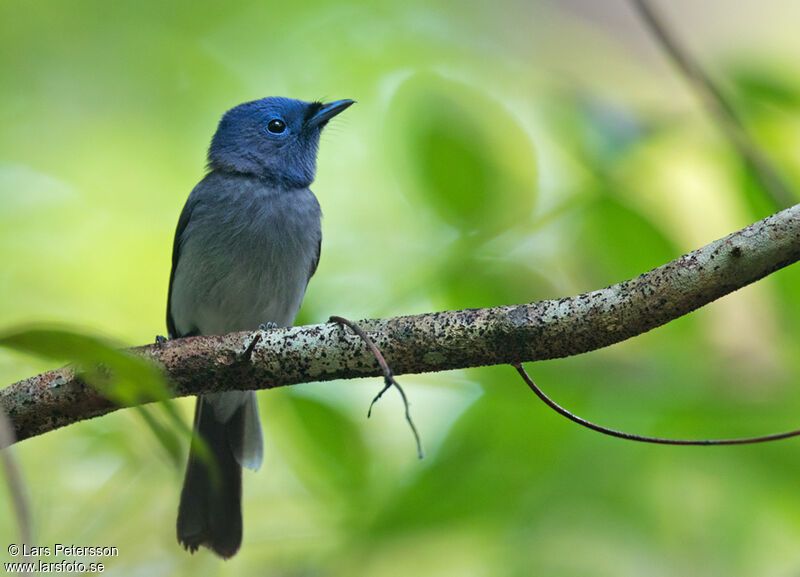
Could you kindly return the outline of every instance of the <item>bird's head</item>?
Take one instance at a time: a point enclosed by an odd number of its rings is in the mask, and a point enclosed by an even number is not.
[[[210,169],[251,175],[272,180],[288,188],[301,188],[309,186],[314,178],[316,167],[316,155],[321,131],[328,121],[355,102],[351,100],[340,100],[325,104],[318,102],[308,102],[280,97],[269,97],[236,106],[224,114],[211,143],[208,154],[208,161]]]

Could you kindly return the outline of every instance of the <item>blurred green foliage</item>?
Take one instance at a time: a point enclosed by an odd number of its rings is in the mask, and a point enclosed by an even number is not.
[[[323,254],[298,322],[320,322],[335,314],[358,318],[522,302],[569,295],[622,281],[767,215],[769,205],[735,153],[672,70],[637,44],[647,41],[551,3],[319,2],[72,2],[0,3],[0,327],[62,322],[130,345],[150,342],[163,328],[173,231],[182,203],[202,174],[205,149],[221,112],[242,101],[268,95],[359,100],[323,134],[316,191],[325,212]],[[310,384],[260,393],[268,449],[261,472],[245,475],[245,540],[241,553],[224,564],[202,551],[190,557],[175,543],[174,526],[181,475],[132,411],[122,411],[25,441],[16,447],[31,498],[37,544],[117,545],[121,556],[106,561],[109,575],[440,576],[618,575],[791,575],[800,571],[800,468],[796,443],[715,449],[641,446],[599,436],[570,424],[538,403],[510,367],[402,377],[428,456],[418,463],[398,398],[389,391],[367,422],[365,413],[379,380]],[[532,375],[556,400],[585,417],[619,428],[654,435],[713,437],[756,434],[797,427],[800,268],[793,266],[647,335],[590,355],[530,365]],[[795,189],[800,186],[800,77],[790,57],[798,41],[769,36],[785,56],[743,42],[707,59],[749,128]],[[26,354],[0,351],[0,376],[6,384],[55,366],[28,346]],[[703,22],[717,30],[768,16],[741,7]],[[16,542],[11,507],[3,493],[0,506],[0,543]],[[56,357],[79,358],[80,345],[51,334]],[[186,423],[191,419],[192,400],[176,403]],[[602,8],[610,19],[618,5]]]
[[[397,144],[399,149],[392,154],[394,172],[420,212],[431,208],[435,215],[464,234],[491,236],[529,219],[535,200],[536,181],[535,158],[529,136],[499,103],[467,85],[446,80],[434,75],[418,75],[403,82],[391,101],[389,120],[394,127],[390,134],[390,142]]]
[[[140,414],[176,466],[182,461],[179,434],[184,433],[184,441],[190,441],[191,431],[181,419],[174,407],[168,387],[159,368],[144,358],[119,350],[120,346],[64,328],[25,328],[12,330],[0,335],[0,347],[28,354],[47,361],[70,362],[78,376],[84,381],[104,394],[108,399],[121,406],[139,405],[143,403],[159,402],[164,417],[168,422],[164,423],[146,406],[136,406],[134,410]]]

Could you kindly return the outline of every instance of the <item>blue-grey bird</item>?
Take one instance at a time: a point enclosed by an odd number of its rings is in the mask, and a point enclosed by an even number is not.
[[[208,151],[208,173],[190,194],[180,216],[175,235],[167,311],[167,327],[171,338],[257,329],[262,325],[292,326],[309,281],[319,262],[321,242],[320,205],[309,187],[314,179],[320,133],[328,121],[351,105],[353,100],[340,100],[327,104],[272,97],[241,104],[223,115]],[[237,553],[242,540],[241,466],[258,470],[263,456],[262,437],[255,391],[210,393],[197,398],[194,421],[194,432],[204,440],[212,458],[201,459],[196,448],[191,448],[176,522],[178,541],[192,552],[203,545],[225,559]]]

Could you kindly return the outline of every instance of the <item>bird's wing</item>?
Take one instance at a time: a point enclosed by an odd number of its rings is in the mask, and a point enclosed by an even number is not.
[[[317,269],[319,262],[321,254],[321,237],[320,237],[317,248],[316,255],[311,265],[307,281],[307,284],[315,273]]]
[[[175,275],[180,256],[180,252],[183,234],[191,218],[192,213],[195,207],[198,203],[198,199],[197,195],[190,195],[180,215],[175,233],[173,245],[172,264],[170,276],[167,307],[166,317],[168,333],[170,338],[178,338],[182,336],[189,336],[178,334],[171,311],[172,291]]]

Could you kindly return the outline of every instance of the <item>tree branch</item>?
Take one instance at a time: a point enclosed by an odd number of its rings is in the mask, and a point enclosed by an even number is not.
[[[486,365],[527,362],[571,356],[614,344],[655,328],[757,280],[800,259],[800,205],[796,205],[630,280],[577,296],[522,305],[452,311],[358,322],[381,351],[395,374],[431,372]],[[226,390],[262,389],[307,382],[383,375],[376,359],[362,339],[334,323],[181,339],[130,349],[134,353],[152,359],[164,369],[177,397]],[[77,379],[71,369],[66,367],[23,380],[0,391],[0,409],[10,417],[18,441],[120,408]]]
[[[700,97],[721,129],[760,182],[765,193],[777,208],[789,206],[794,202],[794,194],[770,160],[747,130],[744,123],[717,85],[692,56],[690,52],[682,47],[676,36],[648,0],[632,0],[633,6],[673,63],[684,75]]]

